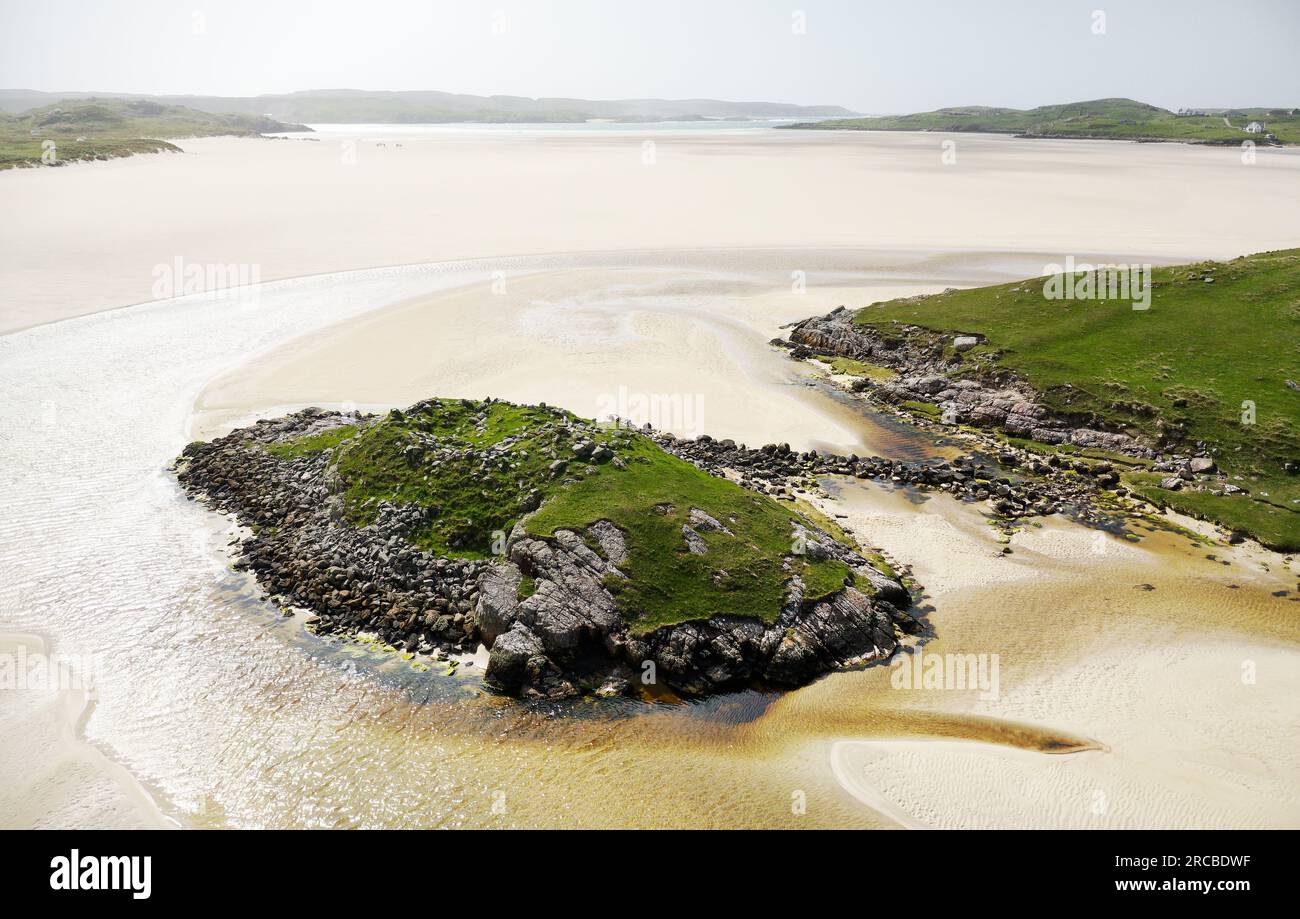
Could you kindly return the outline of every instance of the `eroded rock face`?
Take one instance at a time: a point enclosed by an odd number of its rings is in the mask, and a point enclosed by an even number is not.
[[[802,682],[817,672],[856,665],[891,653],[896,645],[891,618],[864,594],[853,588],[848,588],[825,601],[815,603],[805,616],[795,617],[783,633],[771,659],[769,676],[773,681],[790,684]]]
[[[625,557],[621,539],[613,540],[602,522],[586,532],[610,547],[598,555],[578,533],[557,530],[554,539],[538,539],[517,526],[509,539],[506,560],[495,563],[481,584],[478,614],[480,626],[502,635],[493,646],[487,675],[488,683],[507,693],[553,697],[613,685],[661,684],[681,694],[702,695],[756,681],[788,686],[799,685],[827,672],[887,658],[895,650],[899,631],[912,631],[916,623],[901,611],[910,605],[910,595],[900,583],[880,572],[847,547],[808,529],[801,534],[810,557],[839,559],[850,566],[861,589],[848,587],[819,602],[806,603],[797,577],[776,622],[769,626],[754,618],[734,616],[721,609],[712,617],[632,635],[604,584],[606,578],[622,576],[614,561]],[[535,579],[536,592],[523,598],[511,592],[526,576]],[[692,511],[695,525],[728,532],[717,520]]]

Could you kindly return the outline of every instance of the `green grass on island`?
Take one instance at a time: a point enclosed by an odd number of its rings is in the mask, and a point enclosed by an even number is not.
[[[815,359],[826,365],[832,374],[862,377],[878,381],[885,381],[895,378],[897,374],[888,368],[866,362],[845,357],[834,357],[822,355],[814,355]]]
[[[487,559],[521,518],[530,534],[548,538],[562,528],[580,533],[598,520],[614,523],[624,535],[629,559],[619,567],[628,578],[610,578],[607,585],[635,632],[644,632],[662,626],[723,614],[752,617],[769,624],[776,620],[793,574],[801,576],[809,599],[826,596],[844,587],[852,572],[842,562],[795,553],[795,525],[818,526],[812,517],[704,471],[664,451],[646,435],[625,429],[600,427],[550,407],[433,399],[406,413],[394,412],[363,430],[348,426],[270,448],[283,459],[333,448],[332,460],[345,491],[346,513],[355,526],[373,521],[381,501],[434,508],[428,527],[412,536],[418,546],[442,555]],[[730,532],[694,527],[708,549],[702,554],[689,552],[683,531],[694,508],[710,515]],[[578,460],[572,446],[583,441],[612,450],[617,460]],[[520,594],[534,590],[536,584],[525,583]]]
[[[1248,495],[1218,495],[1161,489],[1147,477],[1137,484],[1140,493],[1162,504],[1245,531],[1278,550],[1300,550],[1300,444],[1300,286],[1300,250],[1286,250],[1215,262],[1153,269],[1150,309],[1134,310],[1130,300],[1064,300],[1044,297],[1045,278],[871,305],[857,312],[855,321],[873,327],[885,337],[904,337],[903,327],[913,325],[929,331],[950,356],[952,334],[979,334],[988,340],[962,356],[963,372],[982,376],[1009,369],[1034,388],[1052,411],[1110,425],[1167,445],[1189,447],[1204,440],[1217,463]]]
[[[287,442],[266,445],[266,451],[282,459],[291,459],[302,456],[320,453],[333,448],[355,436],[359,429],[354,425],[345,425]]]
[[[1282,486],[1277,493],[1270,492],[1267,497],[1216,496],[1207,492],[1173,491],[1158,487],[1164,475],[1153,473],[1128,473],[1123,476],[1125,484],[1138,494],[1151,502],[1195,518],[1213,521],[1238,532],[1249,534],[1266,546],[1288,552],[1300,550],[1300,514],[1296,510],[1300,505],[1293,504],[1288,508],[1279,502],[1296,491]]]
[[[163,138],[235,135],[244,136],[309,129],[257,116],[208,113],[178,105],[167,105],[145,100],[94,99],[81,101],[67,101],[12,115],[0,113],[0,169],[22,166],[58,165],[77,161],[110,159],[140,153],[177,152],[181,149]]]
[[[825,130],[927,131],[977,133],[1002,133],[1042,137],[1120,139],[1125,140],[1165,140],[1198,143],[1233,144],[1249,139],[1263,141],[1266,134],[1273,134],[1279,143],[1300,143],[1300,116],[1294,107],[1229,109],[1201,114],[1180,114],[1122,97],[1067,104],[1045,106],[1027,110],[981,106],[950,107],[931,112],[903,115],[829,120],[785,126],[791,128]],[[1250,134],[1245,130],[1253,121],[1263,124],[1264,131]]]

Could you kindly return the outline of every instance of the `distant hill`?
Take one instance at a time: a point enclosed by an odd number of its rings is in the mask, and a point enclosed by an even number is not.
[[[94,94],[96,98],[143,100],[169,105],[179,105],[211,113],[272,117],[277,120],[304,123],[581,122],[592,119],[638,122],[738,118],[809,118],[854,116],[855,112],[838,106],[807,106],[766,102],[733,102],[705,99],[667,100],[657,99],[597,100],[464,95],[433,91],[372,91],[336,89],[250,97],[189,96],[152,96],[105,93]],[[0,90],[0,111],[18,112],[64,100],[89,98],[88,93],[48,93],[30,90]]]
[[[32,109],[17,115],[0,114],[0,169],[20,165],[53,165],[80,160],[105,159],[145,152],[175,151],[180,149],[166,139],[205,136],[254,136],[259,134],[310,130],[301,125],[289,124],[264,117],[239,114],[215,114],[177,105],[168,105],[148,100],[94,99],[74,101]]]
[[[1235,144],[1252,137],[1262,144],[1271,133],[1278,143],[1300,143],[1300,115],[1295,107],[1229,109],[1212,113],[1199,109],[1196,114],[1180,114],[1129,99],[1113,98],[1033,108],[1028,110],[980,106],[955,107],[909,115],[827,120],[782,126],[795,129],[960,132],[1013,134],[1028,137],[1090,138],[1147,141],[1162,140],[1218,144]],[[1253,122],[1261,122],[1265,129],[1257,134],[1246,133],[1245,128]]]

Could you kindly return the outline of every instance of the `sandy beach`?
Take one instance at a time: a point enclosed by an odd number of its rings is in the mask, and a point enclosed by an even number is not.
[[[806,317],[810,306],[907,295],[988,277],[1015,278],[1026,260],[1022,257],[979,253],[966,258],[797,252],[814,264],[846,263],[828,284],[798,293],[773,283],[772,271],[755,272],[750,263],[763,258],[764,251],[708,252],[714,268],[669,267],[671,253],[643,253],[647,267],[593,267],[577,254],[566,259],[572,267],[531,268],[525,263],[496,285],[488,280],[413,300],[292,343],[213,381],[196,404],[194,437],[228,429],[234,422],[281,407],[315,404],[382,410],[407,405],[433,394],[472,398],[490,395],[519,402],[549,402],[588,417],[619,416],[685,437],[707,434],[757,443],[782,442],[845,453],[878,452],[884,444],[870,442],[856,410],[836,403],[811,387],[808,368],[788,361],[768,345],[782,325]]]
[[[925,588],[938,634],[921,655],[998,655],[998,698],[986,698],[977,690],[900,688],[876,678],[868,698],[890,710],[874,719],[881,736],[836,742],[830,752],[831,769],[845,788],[902,826],[922,828],[1295,826],[1300,820],[1300,758],[1290,738],[1299,725],[1295,602],[1273,592],[1294,587],[1295,574],[1271,553],[1207,543],[1196,548],[1183,534],[1134,528],[1139,544],[1051,517],[1011,538],[1009,556],[977,510],[938,495],[917,506],[903,494],[850,485],[828,506],[908,563]],[[1096,742],[1101,749],[1063,755],[1027,750],[998,736],[995,725],[1033,726],[1043,732],[1061,731]],[[812,688],[837,695],[816,707],[832,712],[863,705],[862,696],[848,680]],[[960,714],[957,731],[908,728],[907,717],[944,719]]]
[[[312,139],[191,138],[179,142],[185,151],[49,169],[11,170],[0,175],[0,193],[14,219],[0,226],[0,277],[5,278],[0,331],[155,298],[156,271],[175,262],[244,266],[264,281],[358,268],[509,255],[654,249],[767,248],[1044,252],[1058,263],[1068,254],[1110,253],[1147,258],[1225,257],[1293,245],[1300,194],[1300,157],[1294,149],[1260,150],[1255,165],[1243,165],[1235,148],[886,133],[838,134],[759,130],[704,132],[495,130],[444,129],[423,133],[378,127],[364,130],[323,130]],[[942,163],[942,140],[956,142],[956,164]],[[787,281],[799,264],[780,266]]]
[[[917,578],[936,637],[922,653],[997,654],[1000,692],[897,690],[886,667],[834,675],[786,695],[745,692],[693,706],[582,705],[559,716],[484,694],[471,676],[420,675],[404,662],[317,640],[225,567],[225,522],[182,500],[164,468],[186,441],[307,404],[384,408],[436,394],[551,402],[591,416],[631,395],[674,395],[677,414],[648,419],[669,430],[848,452],[905,455],[917,442],[829,393],[766,342],[786,323],[842,305],[1028,276],[1066,255],[1170,261],[1294,246],[1300,160],[1294,150],[1266,151],[1248,168],[1233,149],[960,136],[956,167],[941,164],[938,136],[742,133],[699,136],[514,132],[322,134],[318,141],[203,139],[175,155],[0,174],[0,195],[31,219],[0,228],[0,274],[6,278],[0,377],[11,396],[0,408],[9,465],[0,504],[0,536],[13,547],[0,598],[0,631],[36,635],[58,651],[111,651],[94,706],[69,741],[66,714],[50,696],[8,697],[0,711],[4,731],[29,731],[31,766],[4,759],[3,800],[40,796],[47,824],[230,826],[672,826],[677,827],[1300,826],[1300,645],[1293,564],[1251,546],[1231,548],[1156,529],[1134,543],[1052,517],[1012,538],[1009,556],[977,506],[855,483],[834,483],[822,507]],[[257,264],[263,288],[86,315],[149,300],[154,267],[183,260]],[[352,268],[455,262],[372,273]],[[14,804],[18,824],[40,815]],[[1081,741],[1082,752],[1042,752]]]

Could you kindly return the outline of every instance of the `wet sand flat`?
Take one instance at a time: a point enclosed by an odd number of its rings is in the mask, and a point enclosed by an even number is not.
[[[1029,141],[997,136],[761,131],[695,133],[559,131],[392,133],[381,129],[324,131],[313,139],[183,139],[184,153],[0,173],[0,197],[10,218],[0,225],[1,331],[156,298],[159,272],[175,264],[234,265],[264,281],[358,268],[487,256],[657,248],[684,251],[708,247],[828,247],[1053,252],[1053,261],[1094,251],[1138,256],[1223,257],[1293,245],[1300,202],[1300,157],[1295,150],[1260,150],[1255,165],[1243,165],[1237,149],[1089,141]],[[945,138],[958,144],[954,166],[940,160]]]
[[[783,326],[825,305],[900,296],[986,276],[1015,277],[1020,258],[989,256],[945,260],[941,269],[920,257],[875,256],[889,271],[837,273],[823,285],[800,292],[772,284],[781,274],[744,267],[762,252],[711,253],[714,269],[678,267],[581,267],[582,256],[573,255],[574,267],[520,271],[494,283],[485,271],[483,282],[407,301],[288,344],[211,382],[196,403],[195,436],[221,431],[250,415],[310,404],[381,411],[432,396],[479,398],[489,395],[518,402],[549,402],[588,417],[618,416],[684,437],[708,434],[754,444],[776,442],[846,453],[877,452],[885,446],[864,427],[860,412],[837,403],[810,385],[810,371],[768,344]],[[927,272],[942,272],[945,279],[922,280]],[[812,260],[835,254],[804,253]],[[872,258],[862,254],[856,263],[865,266]]]
[[[831,769],[846,790],[899,825],[919,828],[1296,826],[1300,821],[1300,760],[1293,739],[1300,724],[1300,633],[1291,596],[1276,596],[1295,580],[1285,561],[1259,549],[1194,544],[1178,532],[1136,530],[1137,543],[1053,517],[1012,537],[1010,556],[975,506],[932,495],[917,505],[904,493],[848,484],[827,506],[909,565],[926,589],[925,606],[938,635],[920,651],[921,657],[997,655],[1000,670],[996,696],[948,685],[924,687],[878,676],[824,681],[788,703],[806,715],[835,711],[843,728],[857,716],[872,723],[877,737],[852,739],[848,730],[830,753]],[[1094,741],[1099,749],[1061,754],[1028,750],[1002,736],[999,725],[1028,727],[1046,737],[1062,731]]]

